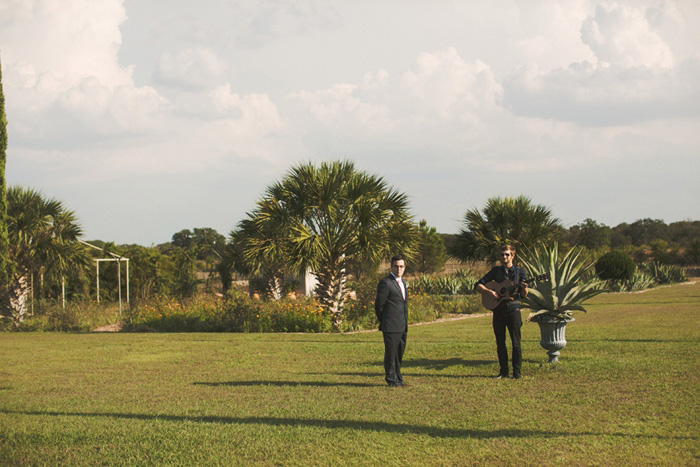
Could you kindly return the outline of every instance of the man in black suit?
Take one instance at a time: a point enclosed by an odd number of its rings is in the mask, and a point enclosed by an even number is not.
[[[406,267],[404,258],[399,254],[391,258],[391,274],[379,281],[375,303],[375,311],[383,336],[385,351],[384,355],[385,379],[389,387],[404,387],[404,382],[401,373],[401,365],[407,337],[408,309],[407,303],[408,293],[406,285],[401,278]]]

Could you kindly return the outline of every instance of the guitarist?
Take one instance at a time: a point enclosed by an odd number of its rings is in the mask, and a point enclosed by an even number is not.
[[[488,294],[497,300],[501,299],[499,293],[485,286],[491,282],[501,283],[508,280],[518,285],[512,295],[503,299],[493,311],[493,326],[497,347],[497,352],[500,368],[497,379],[508,378],[509,373],[508,362],[508,351],[506,345],[506,328],[509,332],[512,344],[512,356],[513,378],[518,380],[521,376],[522,357],[521,342],[521,330],[522,322],[519,299],[526,296],[528,292],[525,271],[514,266],[515,248],[510,245],[503,245],[500,250],[501,265],[494,267],[482,278],[477,283],[474,289],[483,295]]]

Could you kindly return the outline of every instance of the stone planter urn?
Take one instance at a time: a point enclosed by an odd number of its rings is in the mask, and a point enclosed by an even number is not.
[[[557,363],[560,352],[566,345],[565,331],[567,322],[575,321],[573,317],[565,320],[544,316],[539,316],[532,320],[537,322],[540,328],[541,336],[540,344],[547,352],[549,356],[549,363]]]

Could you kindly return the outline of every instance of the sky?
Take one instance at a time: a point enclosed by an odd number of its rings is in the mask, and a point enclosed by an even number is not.
[[[567,228],[590,218],[610,226],[645,218],[671,221],[700,220],[700,3],[695,0],[461,0],[352,0],[207,0],[174,2],[170,0],[3,0],[0,4],[0,56],[8,126],[6,183],[40,190],[46,197],[58,199],[80,219],[85,239],[149,246],[164,243],[180,230],[209,227],[227,236],[269,187],[298,163],[349,160],[361,170],[384,178],[389,185],[407,194],[415,220],[424,219],[442,233],[458,233],[467,210],[482,209],[489,198],[527,196],[534,204],[546,206]]]

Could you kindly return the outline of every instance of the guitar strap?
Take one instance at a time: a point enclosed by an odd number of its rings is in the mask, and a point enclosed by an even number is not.
[[[508,279],[512,280],[513,284],[517,287],[520,281],[520,278],[519,269],[516,263],[516,259],[514,257],[513,262],[513,276],[512,278],[508,277]],[[519,300],[520,298],[519,288],[518,288],[513,295],[513,296],[515,300]]]

